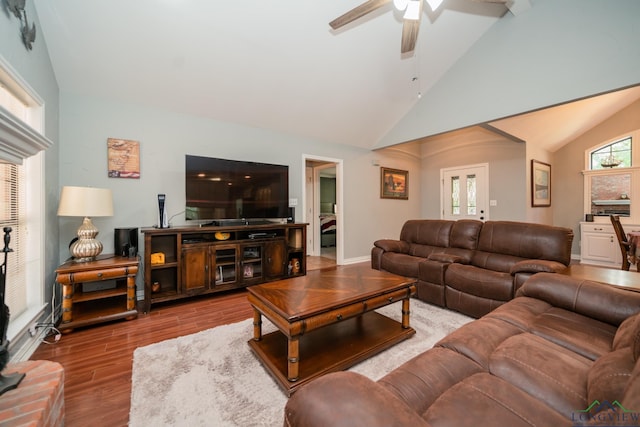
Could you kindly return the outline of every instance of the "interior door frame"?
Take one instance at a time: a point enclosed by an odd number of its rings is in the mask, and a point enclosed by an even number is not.
[[[310,254],[320,256],[320,236],[319,219],[320,211],[319,198],[320,174],[318,168],[313,168],[313,181],[314,195],[307,196],[307,161],[317,161],[335,164],[336,174],[336,263],[338,265],[344,265],[344,252],[343,248],[344,236],[344,221],[343,208],[344,204],[343,195],[343,159],[333,158],[308,154],[302,154],[302,201],[301,205],[304,206],[302,218],[303,222],[308,223],[310,228],[307,233],[313,233],[313,247]],[[307,211],[307,197],[314,197],[310,216]]]

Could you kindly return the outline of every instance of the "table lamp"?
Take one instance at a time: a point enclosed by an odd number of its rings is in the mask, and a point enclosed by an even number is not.
[[[75,216],[84,217],[83,224],[77,229],[77,240],[71,244],[70,251],[76,262],[84,262],[94,260],[102,252],[103,246],[101,242],[95,239],[99,231],[93,224],[90,217],[113,216],[112,190],[108,189],[85,187],[66,186],[62,188],[58,212],[58,216]]]

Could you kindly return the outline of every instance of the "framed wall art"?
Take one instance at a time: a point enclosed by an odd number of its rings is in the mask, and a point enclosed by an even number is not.
[[[140,179],[140,147],[138,141],[112,138],[108,138],[107,142],[108,160],[108,177],[115,178],[125,178]]]
[[[551,206],[551,165],[532,159],[531,162],[531,199],[532,207],[546,207]]]
[[[381,167],[380,198],[408,200],[408,171],[394,169],[383,167]]]

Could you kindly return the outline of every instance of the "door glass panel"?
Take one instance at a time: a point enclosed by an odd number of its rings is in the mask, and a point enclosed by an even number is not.
[[[607,216],[611,214],[618,215],[625,217],[630,216],[631,174],[612,174],[610,175],[600,175],[591,177],[591,214],[598,216]]]
[[[451,213],[454,215],[460,215],[460,176],[455,176],[451,178]]]
[[[476,206],[477,204],[476,199],[476,174],[467,175],[467,215],[476,215]]]

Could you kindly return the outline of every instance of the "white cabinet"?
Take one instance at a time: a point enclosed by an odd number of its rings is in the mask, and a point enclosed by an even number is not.
[[[613,227],[610,223],[586,222],[581,222],[581,263],[605,266],[609,267],[620,268],[622,263],[621,252]],[[636,231],[640,230],[640,226],[623,224],[625,232]]]

